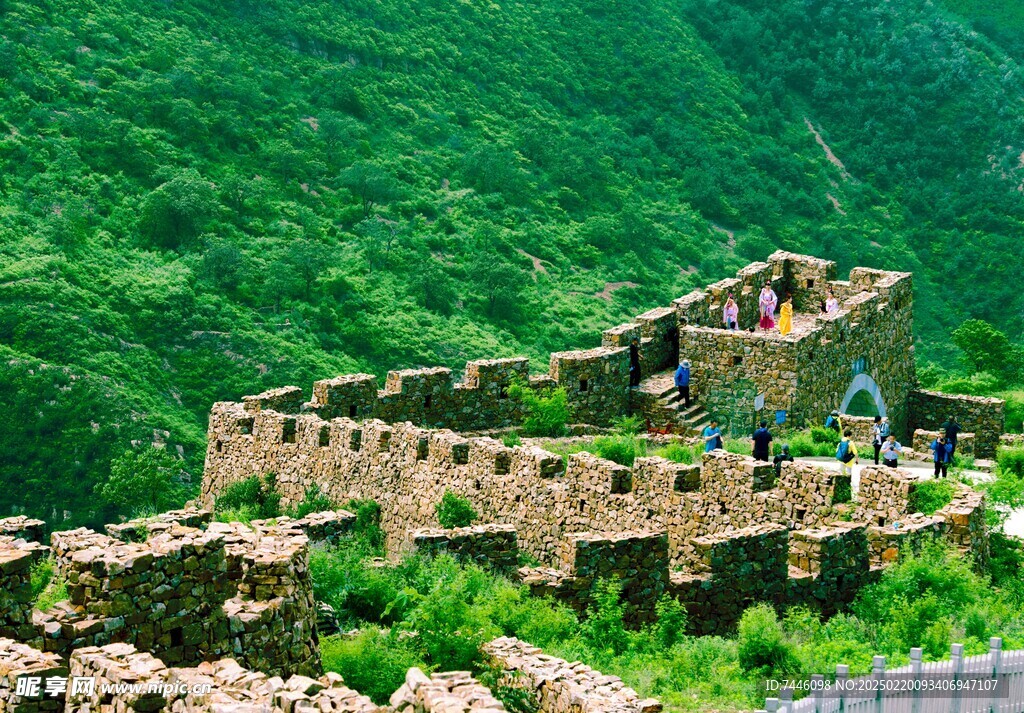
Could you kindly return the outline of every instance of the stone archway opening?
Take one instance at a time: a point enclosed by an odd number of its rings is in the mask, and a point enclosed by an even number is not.
[[[881,393],[879,385],[867,373],[862,373],[855,376],[844,396],[840,408],[841,413],[848,414],[852,416],[880,416],[887,417],[887,408]]]

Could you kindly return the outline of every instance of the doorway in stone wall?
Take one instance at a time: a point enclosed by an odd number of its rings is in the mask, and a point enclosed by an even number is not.
[[[866,373],[859,373],[854,377],[841,402],[840,411],[853,416],[887,416],[887,408],[881,393],[881,389],[871,376]]]
[[[854,394],[844,412],[850,416],[869,417],[880,416],[881,414],[877,405],[874,400],[868,392],[864,390],[860,390]]]

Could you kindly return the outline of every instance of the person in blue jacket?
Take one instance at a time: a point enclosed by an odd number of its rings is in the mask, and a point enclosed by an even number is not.
[[[678,390],[679,396],[683,400],[686,407],[690,407],[690,364],[689,360],[684,359],[679,364],[674,376],[674,383]]]
[[[943,478],[947,477],[947,471],[949,464],[952,460],[953,446],[948,441],[944,435],[941,435],[933,441],[929,448],[933,451],[934,469],[934,478],[940,477],[940,471]]]

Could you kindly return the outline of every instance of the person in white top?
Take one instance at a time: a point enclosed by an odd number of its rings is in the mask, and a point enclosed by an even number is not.
[[[723,320],[726,329],[733,330],[738,330],[738,306],[730,293],[724,307],[723,312]]]
[[[828,296],[825,302],[825,313],[828,314],[838,312],[839,308],[839,303],[832,289],[829,289]]]
[[[774,328],[774,315],[778,300],[777,296],[771,286],[770,281],[766,281],[760,293],[759,299],[760,321],[760,328],[766,331]]]

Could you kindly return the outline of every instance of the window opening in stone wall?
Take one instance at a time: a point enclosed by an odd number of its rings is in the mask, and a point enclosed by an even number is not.
[[[498,400],[504,400],[508,398],[508,391],[506,386],[499,386]]]
[[[283,422],[283,432],[282,443],[296,443],[296,423],[294,419],[290,419]]]
[[[814,286],[814,279],[807,279],[806,282],[806,288],[811,290]]]
[[[378,446],[378,452],[386,452],[390,450],[390,445],[391,435],[392,435],[390,431],[380,432]]]
[[[582,392],[587,392],[589,389],[589,383],[587,379],[580,379],[580,385],[579,390]]]
[[[429,409],[431,408],[432,404],[432,396],[430,395],[426,395],[424,399],[424,408]]]
[[[254,427],[254,418],[243,418],[238,421],[239,434],[244,435],[251,435]]]
[[[417,448],[416,457],[418,461],[422,461],[427,459],[428,455],[428,440],[425,438],[419,438],[417,444]]]
[[[795,508],[795,517],[797,521],[802,521],[806,515],[806,508]]]
[[[219,440],[218,439],[216,442],[215,440],[215,451],[218,453],[222,452],[223,443]]]
[[[880,528],[885,526],[885,520],[886,520],[885,516],[878,516],[877,519],[877,524]]]
[[[585,501],[580,499],[579,504],[579,512],[583,514],[585,507]]]
[[[356,405],[352,404],[349,408],[349,418],[355,419],[357,416],[358,410]]]
[[[358,452],[361,448],[362,432],[361,430],[353,430],[350,435],[349,444],[349,451]]]
[[[326,447],[330,445],[330,429],[329,425],[324,425],[320,427],[318,440],[320,447]]]
[[[494,474],[499,475],[507,475],[509,471],[511,457],[507,454],[500,454],[495,458],[494,465]]]
[[[742,365],[743,361],[743,356],[734,356],[733,359],[733,365],[736,366]]]
[[[841,331],[839,333],[839,342],[844,344],[845,340],[845,332]]]

